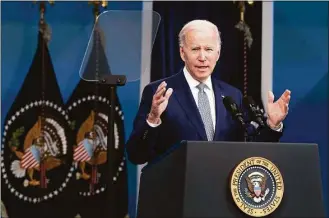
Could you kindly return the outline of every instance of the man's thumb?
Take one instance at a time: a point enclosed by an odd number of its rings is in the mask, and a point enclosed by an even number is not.
[[[268,91],[268,103],[273,103],[274,99],[274,95],[272,91]]]

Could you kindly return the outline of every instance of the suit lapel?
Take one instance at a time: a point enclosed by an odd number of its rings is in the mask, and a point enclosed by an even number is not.
[[[225,95],[221,89],[219,83],[214,79],[212,79],[212,81],[214,92],[215,98],[216,116],[216,124],[214,137],[214,141],[217,140],[218,140],[220,132],[221,132],[220,130],[225,124],[225,119],[227,111],[226,110],[222,100],[222,95],[226,96]]]
[[[173,94],[182,108],[185,112],[188,118],[195,127],[198,133],[203,140],[207,140],[206,132],[205,131],[201,116],[197,107],[197,105],[194,99],[191,91],[182,71],[179,74],[175,84],[175,86]]]

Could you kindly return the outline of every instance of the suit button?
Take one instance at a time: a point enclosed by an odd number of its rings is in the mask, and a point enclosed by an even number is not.
[[[149,131],[145,131],[143,135],[143,139],[146,139],[146,136],[148,132]]]

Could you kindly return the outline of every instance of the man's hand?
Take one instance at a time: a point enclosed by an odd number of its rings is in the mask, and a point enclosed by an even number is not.
[[[158,87],[155,94],[154,94],[152,102],[151,110],[149,114],[147,119],[150,123],[157,124],[160,122],[160,117],[166,108],[168,104],[168,101],[173,92],[173,89],[171,88],[170,87],[167,91],[166,87],[167,85],[165,81],[163,81]]]
[[[270,91],[269,90],[268,97],[267,109],[268,119],[268,125],[272,128],[276,128],[285,118],[288,113],[289,107],[289,102],[291,97],[290,94],[291,94],[290,90],[286,90],[276,102],[272,102],[274,101],[274,94]]]

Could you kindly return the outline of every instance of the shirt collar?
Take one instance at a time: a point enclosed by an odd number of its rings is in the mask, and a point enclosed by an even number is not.
[[[194,79],[188,71],[186,67],[185,66],[183,70],[184,74],[184,75],[191,90],[192,89],[193,89],[197,87],[200,83],[200,82]],[[212,85],[211,76],[210,76],[203,82],[206,86],[206,88],[207,88],[212,91]]]

